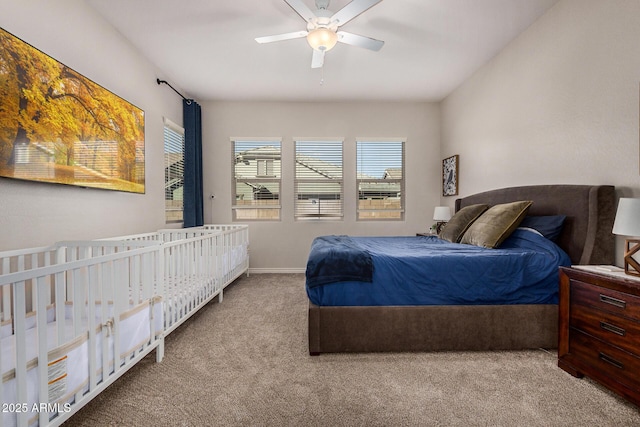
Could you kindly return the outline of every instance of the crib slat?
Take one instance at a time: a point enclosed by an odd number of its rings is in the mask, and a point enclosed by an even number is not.
[[[10,285],[4,285],[1,290],[2,294],[2,316],[0,317],[0,321],[8,321],[11,317],[11,289]]]
[[[82,325],[81,321],[82,317],[82,304],[83,300],[81,297],[82,286],[81,269],[75,269],[71,271],[71,276],[73,279],[73,300],[72,310],[73,314],[72,318],[73,328],[73,336],[76,337],[82,332]]]
[[[48,375],[44,375],[48,370],[44,368],[48,366],[48,348],[47,325],[47,299],[46,301],[48,282],[46,277],[39,276],[34,282],[35,288],[31,290],[36,296],[36,303],[35,307],[37,315],[38,355],[38,367],[40,367],[39,384],[39,403],[49,403],[48,394]],[[49,414],[46,410],[39,412],[39,424],[44,426],[48,422]]]
[[[128,292],[117,292],[117,289],[124,285],[126,282],[124,278],[128,276],[128,271],[124,271],[127,264],[123,260],[119,259],[115,262],[114,268],[115,278],[114,286],[117,288],[114,294],[113,326],[112,328],[114,352],[113,371],[115,375],[120,367],[120,342],[119,338],[120,326],[120,316],[117,314],[121,312],[125,309],[122,302],[123,296],[120,294],[128,294]],[[124,298],[127,299],[129,295],[125,295]]]
[[[25,281],[20,281],[15,283],[14,288],[14,298],[15,332],[15,347],[16,391],[17,403],[27,403],[27,384],[26,380],[27,364],[26,339],[26,302]],[[20,412],[16,414],[17,416],[17,425],[20,427],[26,427],[28,424],[28,413]]]
[[[97,326],[96,321],[96,313],[95,306],[96,302],[95,293],[95,288],[100,286],[100,263],[95,265],[88,265],[87,270],[88,282],[86,283],[87,293],[87,302],[88,338],[88,348],[89,386],[89,390],[95,390],[97,383],[96,371],[97,367],[96,354],[96,330]],[[102,344],[106,346],[105,339],[105,334],[103,331],[102,336]],[[102,304],[106,304],[103,300]]]
[[[109,298],[106,298],[106,294],[115,295],[112,289],[115,285],[115,279],[114,262],[109,262],[104,264],[104,267],[102,272],[103,278],[103,286],[104,290],[103,294],[104,298],[101,307],[102,315],[101,319],[104,326],[102,331],[103,335],[102,358],[102,382],[104,383],[110,371],[109,365],[110,353],[110,349],[109,342],[106,335],[110,332],[109,327],[111,320],[108,310],[109,308]],[[112,297],[113,301],[111,301],[115,311],[115,297]],[[116,365],[116,360],[114,357],[114,370]]]
[[[66,297],[66,279],[65,281],[66,271],[61,271],[54,274],[54,293],[55,313],[57,332],[57,340],[56,345],[60,345],[65,340],[65,329],[66,309],[65,305]],[[59,265],[63,264],[66,257],[66,250],[63,248],[59,248],[56,252],[56,263]]]

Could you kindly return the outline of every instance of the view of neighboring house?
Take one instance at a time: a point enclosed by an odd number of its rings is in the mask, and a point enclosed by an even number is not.
[[[265,206],[278,206],[280,202],[281,153],[280,148],[272,145],[264,145],[236,152],[234,163],[236,189],[235,196],[236,206],[259,207],[254,210],[265,210]],[[316,216],[336,211],[343,201],[343,165],[306,154],[297,153],[295,159],[295,197],[298,216]],[[358,192],[359,208],[362,212],[361,217],[367,217],[366,211],[379,211],[381,206],[395,206],[395,213],[387,212],[385,218],[399,218],[401,214],[401,188],[402,168],[386,168],[382,177],[375,177],[362,173],[358,174]],[[247,209],[242,209],[245,219],[267,219],[264,215],[251,217]],[[277,210],[271,210],[270,219],[278,219]],[[368,218],[373,218],[377,215],[369,215]]]

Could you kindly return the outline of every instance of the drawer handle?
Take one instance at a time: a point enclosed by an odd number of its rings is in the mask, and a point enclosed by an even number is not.
[[[603,321],[601,321],[600,324],[601,329],[621,336],[625,336],[626,333],[625,329],[619,327]]]
[[[608,304],[621,308],[626,308],[626,302],[623,300],[600,294],[600,301],[604,303]]]
[[[624,369],[624,367],[623,363],[609,356],[604,353],[600,352],[599,355],[599,359],[612,365],[620,369]]]

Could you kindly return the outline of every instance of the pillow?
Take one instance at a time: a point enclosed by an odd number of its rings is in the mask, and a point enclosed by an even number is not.
[[[493,206],[487,210],[470,226],[461,239],[461,243],[465,243],[488,248],[496,248],[516,229],[526,214],[529,208],[532,204],[532,201],[519,201],[510,203],[500,204]]]
[[[452,218],[448,221],[439,234],[439,238],[454,243],[458,243],[465,232],[473,222],[489,208],[489,206],[485,204],[477,204],[475,205],[470,205],[462,208],[452,216]]]
[[[548,216],[525,216],[519,226],[524,227],[531,228],[538,231],[545,237],[555,242],[561,233],[566,216],[564,215],[550,215]]]

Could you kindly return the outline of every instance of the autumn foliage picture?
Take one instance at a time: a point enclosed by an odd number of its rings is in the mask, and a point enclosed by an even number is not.
[[[144,193],[144,112],[131,104],[73,70],[0,28],[0,176],[4,177],[140,193]]]

